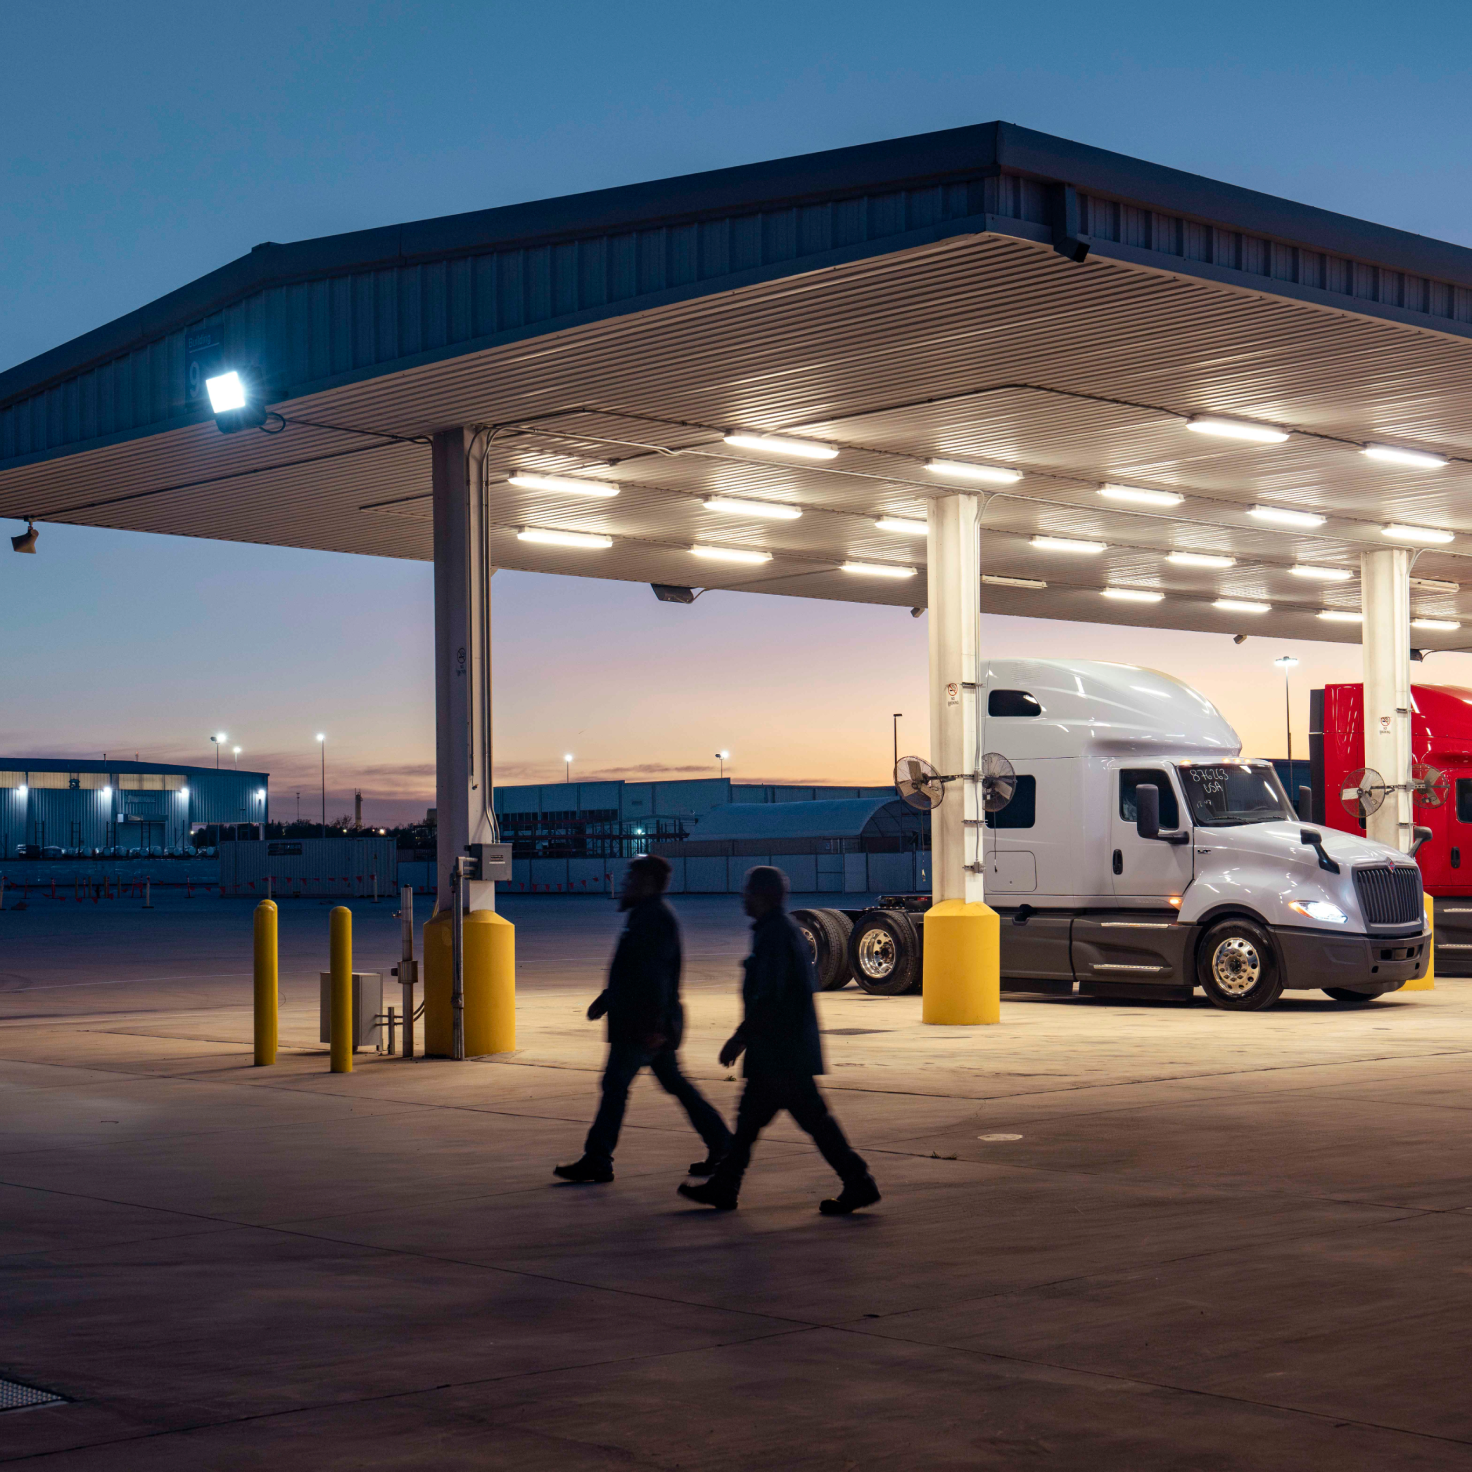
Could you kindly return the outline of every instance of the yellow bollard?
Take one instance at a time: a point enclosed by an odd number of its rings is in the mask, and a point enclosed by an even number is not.
[[[1000,930],[998,914],[983,903],[953,900],[937,903],[924,913],[922,1020],[926,1024],[947,1025],[995,1024],[1000,1022]]]
[[[463,934],[463,962],[465,1057],[514,1051],[516,1044],[515,1005],[515,926],[494,911],[476,910],[465,915]],[[427,1056],[453,1057],[452,956],[452,913],[444,909],[424,925],[424,1050]]]
[[[261,901],[254,913],[254,1066],[269,1066],[275,1064],[278,1044],[278,976],[277,907],[270,899]]]
[[[348,907],[337,906],[330,913],[330,1071],[336,1073],[351,1072],[353,1067],[352,914]]]
[[[1431,935],[1431,946],[1432,952],[1425,975],[1421,978],[1407,981],[1399,990],[1404,991],[1417,991],[1434,989],[1434,916],[1433,897],[1428,894],[1423,896],[1427,927]]]

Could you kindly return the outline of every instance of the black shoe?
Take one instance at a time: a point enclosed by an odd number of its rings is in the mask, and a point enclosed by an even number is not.
[[[554,1175],[564,1180],[577,1183],[609,1183],[615,1179],[611,1165],[603,1165],[590,1161],[586,1155],[575,1162],[554,1166]]]
[[[818,1208],[823,1215],[843,1215],[874,1204],[881,1200],[881,1195],[873,1177],[867,1174],[859,1180],[847,1183],[837,1198],[823,1199]]]
[[[697,1185],[682,1182],[677,1189],[680,1195],[697,1203],[710,1206],[720,1211],[728,1211],[736,1209],[738,1203],[736,1194],[720,1187],[713,1181]]]
[[[688,1169],[688,1175],[701,1178],[708,1177],[714,1174],[724,1158],[724,1153],[711,1152],[705,1160],[691,1164]]]

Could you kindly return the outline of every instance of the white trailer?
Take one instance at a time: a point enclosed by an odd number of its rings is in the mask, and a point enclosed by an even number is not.
[[[1017,775],[1008,805],[968,827],[966,862],[983,866],[987,902],[1001,915],[1001,986],[1014,991],[1188,999],[1199,986],[1218,1007],[1249,1011],[1271,1006],[1285,988],[1318,989],[1343,1002],[1366,1002],[1425,974],[1430,954],[1420,875],[1412,854],[1300,820],[1269,762],[1242,759],[1240,739],[1208,699],[1179,680],[1146,668],[1089,661],[1000,659],[987,662],[977,688],[979,750],[1008,757]],[[867,991],[888,995],[919,988],[927,896],[892,896],[866,911],[806,910],[795,913],[812,945],[825,988],[856,982]]]

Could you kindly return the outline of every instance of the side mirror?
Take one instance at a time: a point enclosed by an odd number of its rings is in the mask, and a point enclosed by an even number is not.
[[[1140,784],[1135,791],[1137,814],[1136,827],[1140,837],[1146,839],[1158,839],[1160,835],[1160,807],[1158,786],[1152,784]]]
[[[1431,828],[1417,825],[1413,829],[1413,841],[1408,853],[1413,859],[1423,844],[1434,837],[1434,833]]]
[[[1327,872],[1337,874],[1341,872],[1340,864],[1328,855],[1323,846],[1322,833],[1316,830],[1305,828],[1300,831],[1300,843],[1313,848],[1317,854],[1319,867]]]
[[[1296,811],[1300,821],[1307,823],[1313,821],[1313,789],[1308,786],[1299,786],[1297,795]]]

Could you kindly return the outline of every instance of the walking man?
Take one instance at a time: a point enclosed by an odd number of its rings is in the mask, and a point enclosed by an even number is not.
[[[726,1211],[737,1207],[740,1187],[757,1135],[784,1108],[811,1137],[843,1183],[839,1196],[819,1202],[823,1215],[842,1215],[880,1201],[880,1193],[863,1159],[852,1150],[817,1087],[815,1076],[825,1071],[813,993],[817,981],[809,948],[785,908],[788,881],[780,869],[760,865],[747,872],[743,896],[745,911],[754,920],[752,952],[744,962],[744,1021],[719,1054],[721,1065],[730,1067],[744,1051],[745,1085],[732,1144],[710,1179],[698,1185],[683,1183],[677,1189],[686,1198]]]
[[[609,1052],[603,1077],[601,1102],[579,1161],[554,1167],[554,1174],[568,1182],[601,1183],[613,1181],[613,1159],[631,1083],[646,1065],[665,1090],[680,1102],[706,1146],[707,1158],[690,1166],[691,1175],[710,1175],[729,1147],[731,1135],[722,1117],[680,1070],[678,1056],[684,1021],[680,997],[681,941],[677,919],[664,897],[672,869],[663,857],[644,855],[630,862],[619,906],[628,917],[610,966],[608,985],[587,1009],[590,1021],[606,1015]]]

